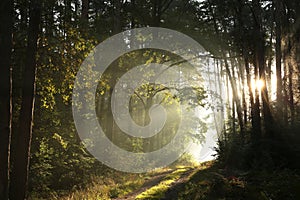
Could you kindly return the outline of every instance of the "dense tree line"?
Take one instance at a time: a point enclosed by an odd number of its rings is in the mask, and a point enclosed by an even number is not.
[[[74,79],[81,64],[90,51],[100,42],[113,35],[125,30],[149,26],[171,28],[187,34],[204,46],[215,63],[215,75],[214,84],[220,88],[219,109],[225,119],[222,133],[219,137],[218,153],[220,162],[227,166],[248,168],[261,166],[268,159],[268,167],[281,165],[299,167],[295,161],[299,151],[297,130],[299,130],[300,70],[300,3],[296,0],[206,0],[202,1],[182,0],[106,0],[52,0],[48,1],[30,0],[2,0],[0,4],[0,70],[0,110],[2,115],[0,123],[0,199],[24,199],[29,192],[46,194],[52,190],[71,189],[74,185],[85,182],[92,173],[106,173],[109,169],[99,163],[84,149],[76,132],[72,117],[71,100]],[[113,120],[107,119],[106,123],[107,129],[114,130]],[[136,148],[141,149],[144,144],[137,142]],[[219,86],[226,82],[224,92]],[[103,83],[99,88],[107,86]],[[108,105],[100,102],[103,107]],[[258,87],[260,81],[262,86]]]

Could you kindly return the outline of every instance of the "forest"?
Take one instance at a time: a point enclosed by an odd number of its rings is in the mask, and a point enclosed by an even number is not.
[[[0,195],[0,200],[47,199],[59,200],[152,199],[205,199],[293,200],[300,199],[300,1],[295,0],[47,0],[0,0],[0,114]],[[128,157],[113,150],[114,145],[128,153]],[[101,68],[103,62],[107,62],[107,68]],[[193,150],[186,150],[192,142]],[[106,147],[101,141],[110,141]],[[126,132],[136,130],[131,136]],[[104,135],[97,135],[100,128]],[[129,104],[121,108],[124,103]]]

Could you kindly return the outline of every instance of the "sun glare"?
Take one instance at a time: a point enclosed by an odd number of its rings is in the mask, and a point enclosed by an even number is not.
[[[255,90],[256,89],[261,90],[264,86],[264,82],[261,80],[253,80],[252,83],[252,89]]]

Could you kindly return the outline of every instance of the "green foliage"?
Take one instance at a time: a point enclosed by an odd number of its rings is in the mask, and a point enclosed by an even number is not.
[[[240,199],[256,199],[260,200],[275,199],[299,199],[300,179],[299,174],[295,173],[295,171],[287,170],[282,170],[270,172],[266,171],[253,171],[246,173],[241,173],[241,171],[227,170],[221,170],[214,166],[209,168],[201,170],[194,174],[186,184],[180,188],[180,191],[178,199],[212,200],[217,199],[227,199],[231,200]]]
[[[235,135],[231,135],[225,140],[220,140],[218,141],[218,145],[215,149],[217,153],[217,160],[219,165],[223,167],[234,168],[246,168],[247,158],[247,152],[249,149],[249,144],[243,144],[240,136]]]
[[[228,133],[226,140],[219,140],[218,145],[216,149],[217,153],[217,160],[221,167],[226,167],[231,168],[248,170],[253,169],[258,169],[269,170],[289,168],[292,169],[296,169],[300,166],[298,157],[299,147],[298,148],[299,137],[298,135],[299,125],[292,125],[294,126],[282,128],[278,127],[275,133],[278,137],[271,139],[267,139],[263,138],[254,140],[248,139],[242,139],[240,135],[236,135]],[[283,136],[280,136],[283,132],[287,133]]]
[[[74,80],[77,72],[84,58],[94,46],[96,41],[92,39],[85,39],[77,29],[71,28],[67,28],[65,33],[68,37],[59,34],[58,32],[50,35],[45,33],[40,40],[40,46],[38,52],[37,94],[36,105],[32,143],[32,150],[30,172],[30,189],[36,198],[47,197],[50,193],[54,194],[60,190],[69,190],[76,186],[83,185],[88,181],[91,174],[97,173],[102,169],[107,169],[97,162],[83,147],[77,135],[74,124],[71,109],[71,98]],[[51,30],[55,32],[58,30]]]

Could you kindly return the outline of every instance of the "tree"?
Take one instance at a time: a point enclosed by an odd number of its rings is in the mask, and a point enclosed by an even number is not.
[[[32,0],[30,4],[30,16],[27,47],[25,69],[23,74],[22,95],[22,99],[20,115],[19,122],[19,128],[17,133],[16,138],[12,160],[13,167],[11,176],[10,189],[9,195],[11,200],[18,200],[25,199],[28,183],[28,175],[30,155],[31,138],[32,134],[33,116],[35,89],[36,63],[37,44],[39,31],[41,12],[41,2],[38,0]]]
[[[10,148],[11,128],[11,115],[12,117],[11,108],[11,77],[10,73],[11,65],[12,39],[13,17],[13,0],[5,0],[0,2],[0,13],[1,11],[0,20],[0,77],[0,111],[1,115],[0,122],[0,199],[4,200],[8,199],[8,191],[9,169]]]
[[[278,117],[282,117],[283,112],[282,107],[283,109],[283,99],[282,88],[283,90],[282,81],[282,69],[281,65],[282,59],[281,45],[282,39],[282,33],[281,28],[282,30],[281,23],[281,0],[274,0],[275,13],[276,33],[276,44],[275,48],[276,56],[276,69],[277,89],[277,101]]]
[[[268,97],[268,91],[266,85],[266,69],[265,65],[266,65],[265,61],[266,53],[266,44],[264,36],[265,34],[263,24],[262,25],[263,18],[261,14],[262,12],[262,8],[260,4],[260,0],[254,0],[253,3],[253,18],[255,19],[254,28],[255,33],[254,37],[256,41],[255,42],[254,55],[255,53],[255,64],[254,66],[258,68],[258,79],[264,83],[264,87],[261,88],[262,110],[263,115],[264,119],[264,125],[266,130],[266,134],[269,136],[273,134],[271,128],[273,120],[273,118],[270,109],[270,105]]]
[[[88,22],[88,16],[89,4],[89,0],[83,0],[82,3],[82,10],[81,15],[82,21],[87,22]]]

